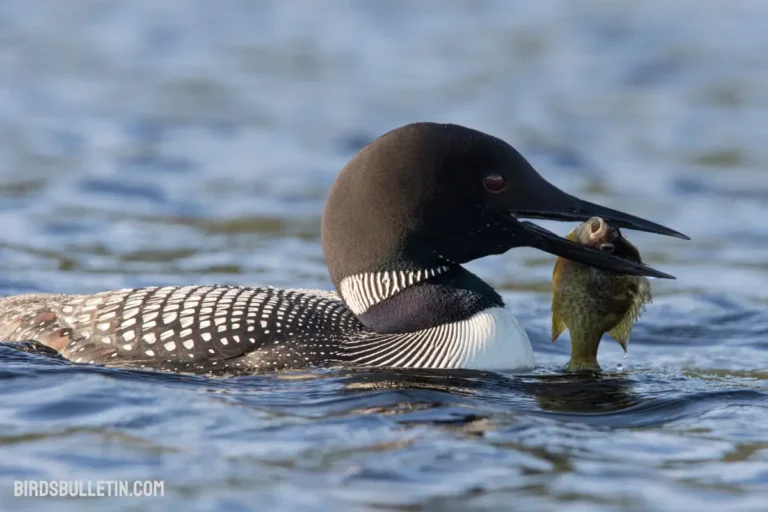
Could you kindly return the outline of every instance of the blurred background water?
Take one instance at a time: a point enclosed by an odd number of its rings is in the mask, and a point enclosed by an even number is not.
[[[308,372],[220,380],[65,365],[1,348],[0,509],[160,510],[174,508],[238,510],[327,510],[385,508],[545,510],[768,510],[768,75],[768,3],[758,0],[599,1],[445,0],[341,1],[5,0],[0,12],[0,293],[51,292],[86,293],[144,285],[216,283],[330,288],[318,241],[322,203],[339,169],[364,144],[394,127],[420,120],[460,123],[495,135],[515,145],[546,178],[571,193],[663,223],[690,235],[692,242],[629,233],[649,264],[678,276],[678,281],[654,281],[655,300],[636,327],[626,359],[616,343],[604,342],[599,355],[606,376],[592,380],[562,375],[569,343],[548,341],[552,257],[525,248],[470,264],[470,269],[501,290],[529,331],[541,367],[528,376],[467,372]],[[38,500],[11,496],[15,479],[165,480],[164,498]],[[573,226],[546,224],[563,235]]]

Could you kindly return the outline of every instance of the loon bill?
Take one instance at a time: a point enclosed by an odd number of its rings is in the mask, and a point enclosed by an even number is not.
[[[582,221],[598,216],[615,226],[688,239],[685,235],[649,221],[578,199],[547,183],[513,147],[494,137],[462,126],[419,122],[393,130],[367,145],[342,169],[331,190],[322,219],[322,248],[336,292],[219,286],[156,287],[105,292],[92,295],[35,294],[0,298],[0,341],[27,341],[54,349],[71,361],[194,373],[248,373],[325,366],[381,366],[415,368],[464,368],[490,370],[528,369],[534,365],[533,350],[525,332],[493,288],[460,265],[470,261],[525,245],[589,266],[626,275],[674,278],[643,264],[566,240],[522,218]]]

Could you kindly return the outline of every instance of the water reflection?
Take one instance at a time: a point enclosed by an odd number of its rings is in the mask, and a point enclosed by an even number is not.
[[[508,377],[494,373],[465,370],[360,370],[343,378],[346,391],[397,390],[426,390],[449,394],[448,402],[455,397],[481,397],[488,403],[495,404],[502,410],[506,405],[513,411],[545,411],[570,414],[615,412],[634,406],[642,402],[641,396],[633,392],[633,380],[625,375],[569,375],[565,374],[516,376]],[[439,407],[443,405],[444,400],[437,399],[432,405]],[[434,396],[442,398],[442,393]]]

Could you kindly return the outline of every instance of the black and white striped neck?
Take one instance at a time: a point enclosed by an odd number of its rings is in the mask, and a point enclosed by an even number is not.
[[[362,273],[347,277],[342,280],[339,287],[339,294],[353,313],[359,316],[363,314],[373,306],[380,303],[413,286],[424,282],[431,278],[444,274],[452,268],[444,264],[443,266],[413,270],[397,270]]]

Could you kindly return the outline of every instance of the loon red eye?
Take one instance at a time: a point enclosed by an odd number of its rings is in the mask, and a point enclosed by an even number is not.
[[[485,177],[484,182],[485,186],[489,191],[494,192],[499,192],[504,189],[505,182],[504,178],[500,175],[496,174],[492,174]]]

